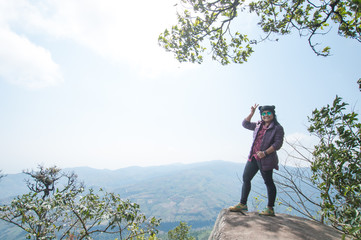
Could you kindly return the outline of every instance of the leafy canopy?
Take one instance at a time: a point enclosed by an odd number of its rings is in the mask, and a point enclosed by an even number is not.
[[[330,53],[330,47],[319,48],[319,44],[314,37],[318,35],[325,35],[331,30],[332,26],[337,26],[339,36],[355,39],[361,43],[361,0],[332,0],[328,1],[322,0],[260,0],[256,1],[234,0],[180,0],[179,5],[184,6],[183,12],[177,13],[178,23],[169,30],[167,29],[158,37],[159,44],[168,51],[172,51],[180,62],[202,63],[203,55],[207,45],[211,50],[213,59],[224,65],[231,63],[245,63],[253,51],[252,45],[256,44],[266,39],[270,39],[275,35],[285,35],[294,31],[307,38],[311,49],[318,55],[327,57]],[[235,21],[238,15],[247,11],[256,14],[258,18],[258,24],[265,35],[259,39],[249,39],[247,35],[231,29],[231,23]]]
[[[195,238],[190,236],[189,237],[189,232],[191,228],[191,226],[189,226],[184,222],[180,222],[180,223],[177,227],[172,230],[171,229],[168,233],[168,239],[171,240],[195,240]]]
[[[140,206],[127,200],[122,200],[118,194],[104,192],[101,188],[96,194],[91,188],[87,193],[84,189],[83,184],[78,184],[77,177],[74,173],[70,174],[65,173],[56,167],[46,168],[39,166],[37,171],[25,171],[25,173],[32,177],[26,183],[29,188],[30,192],[17,197],[12,200],[10,204],[0,205],[0,219],[16,226],[27,232],[26,238],[29,239],[92,239],[101,233],[112,234],[120,239],[149,239],[156,240],[157,228],[160,222],[157,218],[147,218],[140,210]],[[66,183],[62,187],[58,187],[61,183]]]
[[[341,229],[346,234],[351,235],[357,239],[361,239],[361,124],[358,119],[358,114],[354,112],[345,113],[347,103],[344,103],[340,97],[336,97],[332,105],[328,105],[320,109],[315,109],[312,115],[309,119],[310,125],[308,131],[319,138],[319,142],[315,147],[313,154],[314,158],[311,168],[313,175],[312,179],[321,192],[321,210],[324,217],[334,226]]]

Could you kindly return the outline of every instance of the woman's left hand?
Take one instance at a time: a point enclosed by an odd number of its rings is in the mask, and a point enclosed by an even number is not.
[[[266,156],[264,152],[263,151],[259,151],[258,150],[257,155],[260,159],[265,157]]]

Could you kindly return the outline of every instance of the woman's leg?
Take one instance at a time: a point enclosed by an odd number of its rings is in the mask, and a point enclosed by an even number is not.
[[[268,207],[273,208],[274,206],[277,192],[276,187],[273,180],[273,170],[268,170],[270,171],[261,171],[261,173],[267,188],[268,198]]]
[[[243,174],[243,179],[242,194],[240,202],[245,205],[246,205],[249,193],[250,193],[251,187],[251,181],[256,174],[258,172],[259,168],[255,159],[252,159],[252,161],[247,161]]]

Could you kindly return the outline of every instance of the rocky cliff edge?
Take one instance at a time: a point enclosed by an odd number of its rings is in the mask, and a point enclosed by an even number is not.
[[[220,213],[216,221],[212,232],[208,240],[241,240],[245,239],[250,240],[316,240],[338,240],[342,239],[342,233],[331,227],[314,221],[299,217],[287,215],[288,214],[278,214],[274,217],[261,216],[254,212],[249,212],[244,215],[241,213],[231,212],[227,209],[223,209]]]

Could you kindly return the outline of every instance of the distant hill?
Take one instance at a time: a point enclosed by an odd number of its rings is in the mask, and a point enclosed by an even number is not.
[[[148,216],[154,216],[162,219],[162,224],[161,229],[167,231],[180,223],[178,221],[186,221],[195,228],[206,227],[212,227],[219,213],[222,209],[235,204],[239,201],[241,189],[241,178],[245,164],[222,161],[211,161],[192,164],[180,164],[152,167],[132,167],[115,170],[102,170],[85,167],[79,168],[64,169],[64,171],[75,172],[78,176],[79,180],[84,181],[86,186],[97,189],[101,187],[106,190],[120,194],[122,198],[131,200],[139,204],[143,212]],[[10,174],[0,181],[0,202],[7,201],[17,195],[28,192],[24,182],[25,174]],[[262,197],[256,200],[257,192],[266,193],[262,177],[258,173],[252,183],[253,190],[249,198],[249,206],[250,210],[256,210],[264,207],[265,203]],[[277,206],[276,211],[280,212],[292,214],[283,207]]]
[[[192,165],[180,164],[169,165],[152,167],[129,167],[116,170],[98,169],[87,167],[66,168],[62,171],[69,172],[73,172],[77,174],[80,181],[83,181],[88,188],[102,188],[111,190],[123,186],[140,182],[157,177],[171,174],[175,171],[194,167]],[[28,189],[25,184],[24,180],[28,178],[27,174],[21,173],[16,174],[8,174],[7,176],[0,180],[0,200],[9,197],[13,197],[28,192]]]
[[[144,210],[150,214],[161,217],[165,222],[174,221],[214,221],[220,210],[225,207],[238,201],[240,189],[240,183],[237,176],[243,169],[243,164],[230,163],[219,161],[214,161],[205,163],[188,165],[187,168],[181,168],[169,174],[161,176],[155,176],[144,181],[114,189],[115,192],[140,204]]]
[[[0,201],[6,198],[11,197],[17,196],[17,195],[25,193],[29,190],[28,189],[24,181],[24,179],[26,175],[22,173],[18,173],[20,174],[9,174],[4,177],[0,180]]]

